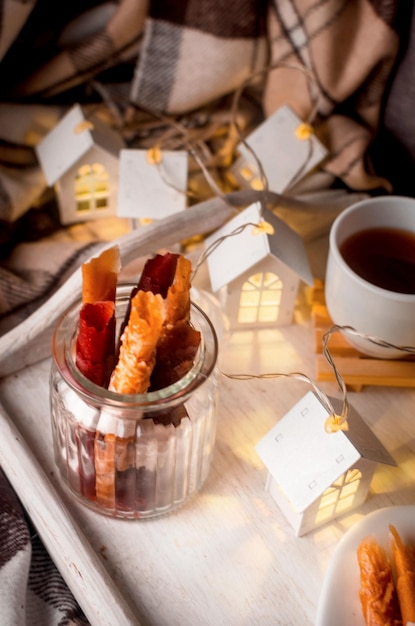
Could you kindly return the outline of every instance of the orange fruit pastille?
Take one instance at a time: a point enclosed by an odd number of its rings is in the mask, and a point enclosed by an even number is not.
[[[100,301],[115,301],[116,290],[119,271],[121,267],[120,254],[118,246],[114,246],[105,250],[98,255],[82,265],[82,303],[92,303]]]
[[[176,269],[174,279],[167,292],[166,301],[166,312],[164,324],[167,328],[183,320],[189,321],[190,317],[190,299],[191,277],[191,262],[181,255],[177,260]]]
[[[164,317],[164,311],[165,307],[163,298],[159,294],[155,295],[151,292],[138,291],[131,303],[131,310],[128,323],[122,335],[119,359],[111,377],[109,389],[124,394],[134,394],[146,392],[149,386],[151,374],[155,363],[156,353],[156,347],[161,333]]]
[[[412,623],[415,621],[415,551],[414,546],[408,546],[404,544],[398,532],[394,526],[390,523],[389,528],[392,535],[392,548],[396,572],[396,584],[403,624]]]
[[[156,347],[160,335],[164,317],[164,299],[159,295],[155,295],[151,292],[139,291],[131,301],[131,310],[128,323],[123,333],[118,362],[111,377],[109,389],[123,394],[144,393],[148,388],[155,361]],[[111,427],[109,419],[108,429],[104,429],[101,419],[96,434],[94,450],[95,456],[96,480],[96,497],[101,504],[110,508],[114,508],[116,504],[116,472],[124,472],[129,466],[134,467],[135,457],[130,455],[128,443],[134,441],[135,433],[135,422],[126,420],[125,424]]]
[[[76,345],[76,361],[79,369],[88,379],[100,386],[106,386],[114,364],[115,350],[115,303],[117,279],[120,268],[120,255],[118,246],[113,246],[82,265],[82,305],[79,320],[79,330]]]
[[[400,614],[396,590],[393,578],[392,567],[383,548],[372,538],[366,538],[359,544],[357,554],[360,571],[360,580],[361,584],[359,593],[363,614],[366,624],[373,626],[401,626]]]

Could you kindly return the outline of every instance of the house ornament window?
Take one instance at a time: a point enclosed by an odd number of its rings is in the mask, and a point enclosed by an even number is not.
[[[257,322],[272,322],[278,319],[283,287],[283,283],[279,276],[271,272],[261,272],[252,275],[244,282],[241,289],[238,316],[238,322],[242,324],[251,324]]]
[[[356,468],[351,468],[329,487],[324,493],[321,498],[319,508],[316,517],[316,522],[319,523],[327,519],[331,519],[337,515],[352,508],[354,499],[358,494],[360,483],[362,476],[361,472]]]
[[[85,164],[80,167],[75,178],[75,192],[76,210],[81,213],[98,211],[102,209],[107,209],[109,205],[109,174],[103,165],[98,163]]]

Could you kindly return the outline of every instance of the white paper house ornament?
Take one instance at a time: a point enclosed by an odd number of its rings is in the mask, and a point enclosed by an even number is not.
[[[357,507],[366,499],[377,464],[381,463],[396,466],[395,461],[352,406],[348,418],[348,430],[329,433],[325,430],[325,421],[330,416],[313,392],[308,392],[267,434],[255,447],[268,470],[266,487],[299,537]],[[341,404],[337,399],[330,398],[337,415],[341,413]]]
[[[241,187],[251,187],[259,190],[264,188],[257,162],[259,159],[266,177],[269,190],[281,193],[300,180],[323,160],[327,155],[328,151],[313,133],[311,127],[303,122],[288,106],[283,106],[278,109],[252,132],[237,148],[240,155],[231,168],[230,174]]]
[[[117,201],[119,172],[118,163],[119,154],[124,145],[121,135],[95,117],[86,118],[80,106],[76,103],[36,147],[36,153],[47,182],[49,186],[55,186],[56,194],[62,223],[66,224],[113,216],[117,215]]]
[[[160,219],[185,209],[187,204],[188,153],[184,151],[157,151],[153,159],[151,150],[125,149],[120,152],[120,172],[118,202],[118,216],[139,219]]]
[[[312,285],[313,280],[302,238],[284,222],[267,209],[262,212],[259,202],[251,205],[206,239],[205,245],[207,249],[217,241],[221,242],[207,256],[208,269],[212,288],[226,313],[231,329],[253,328],[266,328],[290,324],[292,321],[296,297],[300,280]],[[273,228],[273,235],[266,232],[255,233],[254,225],[260,223],[262,219]],[[236,235],[231,235],[234,231],[238,231]]]

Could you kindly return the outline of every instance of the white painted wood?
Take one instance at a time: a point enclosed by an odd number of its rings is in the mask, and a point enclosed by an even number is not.
[[[109,592],[109,603],[117,604],[120,592],[131,607],[138,622],[146,626],[297,626],[312,626],[315,622],[320,591],[333,552],[345,531],[369,512],[383,506],[415,504],[415,422],[413,418],[415,390],[369,387],[358,393],[350,393],[349,400],[397,461],[399,467],[378,466],[367,501],[355,511],[299,539],[270,495],[265,490],[266,470],[255,451],[254,446],[309,388],[307,384],[288,379],[235,381],[220,377],[219,420],[216,447],[210,474],[200,493],[174,514],[149,521],[121,521],[101,516],[87,509],[68,493],[58,476],[52,453],[48,398],[49,360],[44,360],[0,381],[0,397],[5,408],[75,521],[73,526],[67,521],[65,541],[76,543],[77,528],[81,528],[88,544],[117,586],[115,594]],[[234,334],[227,343],[221,341],[221,371],[232,373],[301,371],[313,377],[314,371],[313,332],[304,309],[294,325],[276,330]],[[12,472],[19,483],[22,502],[32,510],[37,505],[39,530],[55,558],[60,539],[47,530],[54,509],[49,507],[46,491],[33,495],[39,478],[27,470],[24,450],[15,446],[13,430],[3,427],[1,431],[0,464],[8,459],[7,475]],[[67,571],[72,590],[85,609],[85,602],[100,605],[99,578],[95,572],[84,581]],[[332,396],[341,397],[334,382],[321,385]],[[92,626],[102,626],[99,615],[90,615]],[[60,564],[64,572],[70,562],[63,560]]]
[[[0,403],[0,455],[1,465],[15,491],[24,504],[26,510],[38,531],[52,558],[70,588],[75,589],[79,601],[88,619],[103,626],[125,625],[139,626],[139,622],[133,613],[76,522],[49,480],[38,461],[2,405]]]

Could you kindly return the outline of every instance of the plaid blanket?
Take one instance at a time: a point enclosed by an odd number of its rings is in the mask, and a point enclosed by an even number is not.
[[[207,166],[215,175],[226,172],[233,160],[232,105],[239,102],[238,118],[245,133],[285,103],[310,123],[330,154],[320,169],[326,180],[349,191],[415,193],[411,173],[415,159],[414,94],[411,88],[415,49],[412,3],[396,0],[236,0],[228,5],[220,0],[119,0],[111,3],[94,0],[52,2],[48,0],[0,0],[0,315],[0,334],[19,322],[59,285],[88,253],[90,244],[69,238],[53,243],[53,234],[63,234],[52,191],[47,188],[35,156],[34,146],[75,101],[100,112],[105,120],[121,133],[128,147],[150,146],[156,140],[171,149],[188,147],[192,140],[202,150]],[[85,619],[42,547],[5,477],[0,474],[0,615],[4,626],[68,624],[85,624]]]
[[[24,124],[9,124],[10,109],[0,110],[0,219],[15,220],[34,202],[33,194],[40,195],[42,183],[33,153],[33,145],[47,129],[27,107],[34,104],[68,106],[72,101],[103,103],[108,106],[113,121],[132,146],[136,137],[127,123],[126,110],[131,109],[177,117],[199,111],[203,106],[221,106],[221,98],[255,84],[264,116],[268,116],[283,104],[289,104],[304,120],[312,119],[317,134],[330,152],[324,169],[353,190],[392,190],[387,169],[383,165],[376,171],[370,149],[378,133],[390,84],[407,44],[413,4],[392,0],[239,0],[227,11],[220,0],[182,0],[172,3],[161,0],[123,0],[111,4],[94,0],[84,3],[52,3],[47,0],[0,0],[2,20],[0,35],[0,79],[2,86],[2,103],[18,104]],[[411,111],[410,94],[405,94],[404,102],[400,101],[399,114]],[[390,102],[389,128],[396,126]],[[398,142],[404,142],[406,134],[400,131]],[[392,100],[398,100],[397,93],[391,90]],[[27,179],[28,192],[23,191]]]
[[[46,626],[50,624],[73,626],[87,626],[88,622],[47,553],[35,530],[26,515],[5,476],[0,469],[0,613],[2,626]]]

